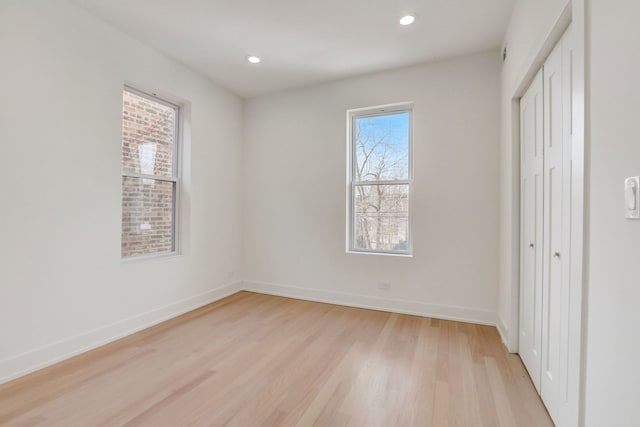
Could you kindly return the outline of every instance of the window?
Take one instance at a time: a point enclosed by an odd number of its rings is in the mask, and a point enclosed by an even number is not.
[[[411,156],[412,136],[412,114],[411,105],[403,104],[348,111],[349,133],[349,175],[348,250],[354,252],[362,252],[410,255],[412,250],[411,231],[411,210],[412,162]]]
[[[121,252],[123,258],[174,253],[176,249],[176,205],[178,186],[178,133],[180,110],[178,106],[148,94],[126,87],[123,94],[122,159],[122,229]]]

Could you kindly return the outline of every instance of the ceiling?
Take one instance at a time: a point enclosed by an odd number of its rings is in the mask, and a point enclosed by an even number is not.
[[[502,41],[514,0],[165,0],[71,0],[97,16],[245,98],[285,89],[498,48]],[[408,12],[418,17],[413,25],[406,27],[399,25],[399,18]],[[245,61],[248,54],[258,55],[263,61],[255,66]]]

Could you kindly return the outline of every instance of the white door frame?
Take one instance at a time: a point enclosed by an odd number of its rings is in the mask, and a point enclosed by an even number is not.
[[[570,365],[574,368],[569,374],[569,393],[571,397],[559,426],[581,426],[584,422],[584,350],[585,318],[586,310],[583,310],[585,302],[584,263],[586,226],[585,219],[586,210],[585,201],[585,124],[585,97],[586,93],[585,76],[586,61],[585,46],[586,33],[585,22],[585,0],[571,0],[558,19],[539,50],[531,59],[527,71],[522,77],[515,91],[511,94],[512,104],[510,119],[512,123],[511,144],[513,150],[511,183],[514,196],[510,208],[514,223],[510,248],[514,252],[511,258],[511,306],[506,345],[510,352],[518,352],[520,289],[520,126],[520,99],[552,50],[571,23],[574,40],[572,114],[573,127],[572,146],[571,257],[569,264],[571,278],[570,289],[579,303],[571,307],[571,324],[577,326],[581,332],[573,335],[571,348],[578,349],[577,354],[570,354]]]

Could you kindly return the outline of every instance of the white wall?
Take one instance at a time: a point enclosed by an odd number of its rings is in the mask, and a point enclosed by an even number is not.
[[[586,388],[586,427],[638,425],[638,385],[640,381],[638,358],[640,351],[640,312],[637,307],[640,300],[640,221],[625,220],[623,216],[624,177],[640,175],[640,88],[640,57],[637,50],[640,45],[640,28],[637,24],[637,18],[640,14],[640,2],[628,0],[609,0],[605,2],[591,0],[588,24],[590,29],[590,121],[591,125],[590,160],[590,218],[587,353]]]
[[[498,228],[499,53],[492,52],[473,56],[360,77],[248,100],[245,110],[245,221],[244,270],[248,288],[287,295],[493,323],[497,306]],[[345,253],[346,110],[350,109],[406,101],[414,101],[414,258]],[[377,290],[378,281],[392,283],[389,291]]]
[[[0,381],[144,326],[232,291],[230,272],[239,272],[241,254],[242,190],[242,100],[63,0],[3,0],[0,6],[0,166],[2,186],[0,204]],[[183,256],[124,264],[120,259],[121,191],[121,96],[125,80],[186,100],[191,108],[185,156],[184,189],[182,196]]]
[[[570,0],[516,0],[505,38],[507,50],[507,58],[502,67],[500,107],[501,111],[500,182],[500,254],[498,308],[498,327],[512,349],[514,340],[517,336],[517,331],[512,335],[510,330],[517,316],[518,296],[513,287],[519,283],[519,252],[518,248],[519,230],[519,167],[520,159],[517,123],[512,122],[512,112],[514,95],[521,89],[520,85],[530,72],[532,65],[543,58],[538,57],[554,27]]]

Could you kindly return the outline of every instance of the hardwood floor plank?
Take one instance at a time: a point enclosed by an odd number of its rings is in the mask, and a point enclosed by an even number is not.
[[[72,359],[0,386],[0,426],[23,426],[155,426],[405,426],[438,427],[553,426],[518,357],[506,353],[495,328],[484,326],[310,302],[242,292]]]

